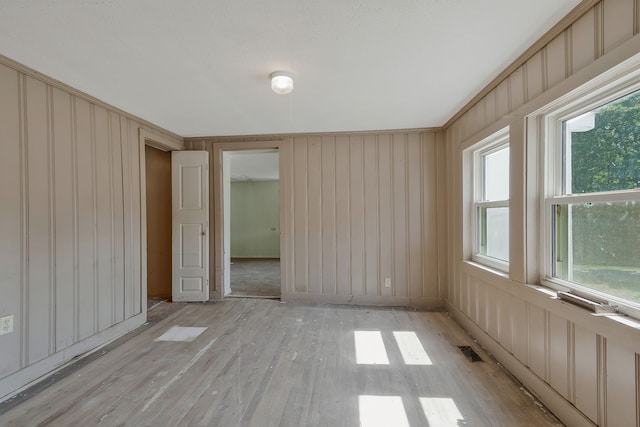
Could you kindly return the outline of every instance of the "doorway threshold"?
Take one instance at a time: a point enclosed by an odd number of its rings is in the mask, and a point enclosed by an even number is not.
[[[230,294],[224,297],[225,299],[229,298],[244,299],[242,298],[261,299],[267,299],[280,300],[281,296],[258,295]]]

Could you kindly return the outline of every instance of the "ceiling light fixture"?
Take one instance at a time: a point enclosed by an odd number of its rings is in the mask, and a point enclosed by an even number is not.
[[[277,71],[270,74],[271,82],[271,87],[273,91],[279,94],[287,94],[293,91],[293,74],[289,72],[283,71]]]

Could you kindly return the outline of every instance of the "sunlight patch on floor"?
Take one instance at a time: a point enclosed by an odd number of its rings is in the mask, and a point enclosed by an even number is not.
[[[163,341],[186,342],[190,342],[194,340],[202,333],[208,328],[206,327],[189,327],[173,326],[163,334],[159,337],[154,340],[157,341]]]
[[[382,337],[381,332],[379,331],[354,331],[355,346],[356,352],[356,364],[373,365],[389,365],[389,361]]]
[[[408,365],[432,365],[432,362],[421,343],[415,332],[409,331],[394,331],[393,333],[405,364]]]
[[[463,425],[464,419],[453,399],[449,398],[428,398],[420,397],[420,402],[425,415],[430,426],[447,427],[456,427]]]
[[[409,424],[401,396],[387,396],[359,395],[359,405],[360,427],[409,427]]]

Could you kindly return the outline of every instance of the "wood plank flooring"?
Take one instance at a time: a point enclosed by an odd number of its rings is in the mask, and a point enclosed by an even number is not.
[[[394,426],[557,426],[562,425],[544,412],[444,313],[385,308],[295,305],[260,299],[234,299],[214,304],[163,304],[151,310],[148,324],[116,345],[109,346],[94,360],[72,369],[69,374],[18,405],[0,406],[0,425],[5,426],[261,426]],[[355,331],[370,331],[367,336],[380,337],[389,364],[366,365],[357,363],[356,350],[367,354],[373,349],[355,348]],[[393,332],[413,332],[431,363],[416,366],[405,361]],[[192,342],[159,342],[154,340],[175,325],[208,328]],[[457,345],[471,345],[486,361],[472,363],[458,350]],[[420,348],[414,348],[414,356],[424,354]]]
[[[280,297],[281,291],[281,284],[280,263],[280,259],[264,259],[232,258],[230,274],[231,296],[236,296],[265,297],[276,298]]]

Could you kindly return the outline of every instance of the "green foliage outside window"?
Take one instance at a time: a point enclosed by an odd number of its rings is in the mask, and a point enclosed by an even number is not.
[[[602,107],[595,111],[596,126],[592,130],[585,132],[576,132],[572,134],[572,185],[571,192],[575,194],[583,193],[611,191],[640,188],[640,92],[636,92],[620,100]]]
[[[569,205],[559,205],[556,211],[556,222],[559,226],[556,241],[556,276],[617,296],[640,303],[640,201],[629,200],[617,202],[584,203]],[[580,194],[628,190],[640,188],[640,91],[595,110],[595,127],[588,131],[572,133],[570,138],[571,178],[570,188],[566,188],[567,194]],[[566,245],[568,232],[571,237],[571,246]]]

